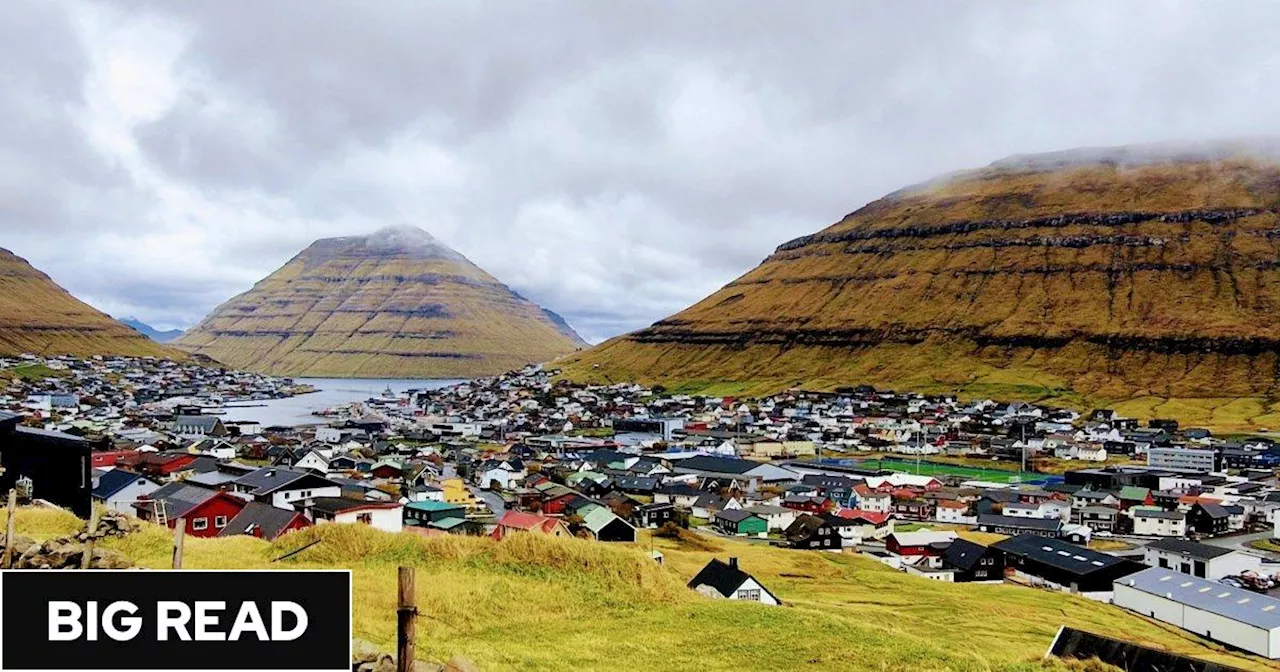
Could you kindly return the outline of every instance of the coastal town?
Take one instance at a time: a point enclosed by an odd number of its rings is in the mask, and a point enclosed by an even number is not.
[[[0,429],[8,480],[11,456],[64,448],[88,456],[89,481],[78,489],[77,473],[28,475],[20,486],[36,499],[81,512],[90,497],[97,507],[204,537],[252,536],[270,540],[318,524],[354,524],[402,534],[487,536],[496,540],[523,533],[578,537],[602,543],[635,543],[647,535],[680,539],[692,535],[813,552],[857,553],[923,580],[1009,584],[1076,594],[1136,611],[1269,658],[1280,658],[1280,650],[1235,632],[1280,631],[1272,615],[1280,582],[1280,496],[1275,473],[1280,446],[1266,437],[1217,438],[1212,432],[1160,419],[1138,422],[1106,409],[1080,412],[1020,402],[895,393],[866,386],[828,392],[792,391],[761,399],[687,395],[634,384],[580,385],[559,379],[556,371],[537,366],[440,388],[385,393],[327,410],[302,426],[272,426],[228,419],[235,405],[313,392],[292,380],[149,358],[28,356],[0,361]],[[688,586],[713,597],[777,604],[786,602],[733,557],[712,561]],[[1192,613],[1209,614],[1220,623],[1209,630]]]

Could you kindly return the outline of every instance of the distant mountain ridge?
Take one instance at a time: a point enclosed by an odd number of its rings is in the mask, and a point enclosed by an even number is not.
[[[565,361],[566,371],[579,378],[619,379],[766,394],[793,387],[828,390],[847,385],[874,384],[902,390],[945,391],[1007,399],[1053,399],[1076,406],[1126,401],[1121,410],[1140,416],[1181,413],[1197,422],[1250,420],[1256,426],[1280,426],[1280,211],[1280,142],[1172,144],[1078,150],[1012,158],[900,190],[868,204],[821,231],[783,243],[757,267],[696,304],[645,329],[615,338]],[[1195,406],[1160,406],[1171,399],[1191,399]]]
[[[183,335],[184,331],[179,329],[167,330],[158,330],[143,322],[133,317],[120,319],[120,322],[138,331],[152,340],[161,343],[168,343],[178,338]]]
[[[369,235],[319,239],[245,293],[229,300],[173,343],[180,348],[208,356],[233,367],[281,375],[335,377],[469,377],[494,374],[554,359],[584,346],[583,341],[561,317],[525,299],[425,231],[411,226],[387,227]]]
[[[25,353],[48,355],[67,354],[77,356],[107,355],[148,356],[185,359],[185,354],[153,342],[138,332],[76,298],[24,259],[0,247],[0,355],[15,355]]]

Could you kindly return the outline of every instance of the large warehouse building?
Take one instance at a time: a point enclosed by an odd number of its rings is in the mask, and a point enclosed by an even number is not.
[[[1213,640],[1273,659],[1280,658],[1280,599],[1230,587],[1216,582],[1156,567],[1116,580],[1114,586],[1113,603],[1134,612],[1166,622]]]

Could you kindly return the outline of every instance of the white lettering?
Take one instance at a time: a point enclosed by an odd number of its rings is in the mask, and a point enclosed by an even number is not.
[[[86,626],[86,641],[97,641],[98,637],[98,628],[97,624],[98,610],[96,601],[88,601],[86,604],[85,614]]]
[[[229,641],[238,641],[242,635],[247,632],[253,633],[259,641],[270,641],[270,636],[255,603],[251,601],[246,601],[242,605],[228,637]]]
[[[272,610],[272,641],[292,641],[298,639],[306,631],[308,624],[308,618],[306,612],[298,604],[288,601],[273,601],[271,606]],[[287,612],[294,614],[298,622],[293,629],[286,631],[282,630],[282,615]]]
[[[195,605],[195,641],[224,641],[226,637],[225,633],[209,630],[209,628],[218,628],[219,616],[208,614],[210,610],[219,611],[225,610],[227,604],[222,601],[197,601]]]
[[[142,618],[135,615],[139,608],[134,604],[127,601],[119,601],[111,604],[102,612],[101,627],[107,636],[116,641],[130,641],[142,630]],[[116,618],[122,611],[130,615]]]
[[[83,629],[79,621],[82,611],[79,605],[73,602],[61,601],[49,601],[48,606],[48,641],[69,641],[77,639],[81,636]],[[62,626],[68,626],[68,630],[63,630]]]
[[[169,630],[173,630],[180,641],[191,641],[191,636],[186,626],[191,618],[192,613],[190,607],[183,602],[171,601],[158,601],[157,606],[157,641],[169,641]]]

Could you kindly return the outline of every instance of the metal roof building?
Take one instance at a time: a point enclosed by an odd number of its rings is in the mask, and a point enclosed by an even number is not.
[[[1272,659],[1280,658],[1280,599],[1231,587],[1212,581],[1161,568],[1152,568],[1117,580],[1114,585],[1113,603],[1134,612],[1172,624],[1199,635]]]

